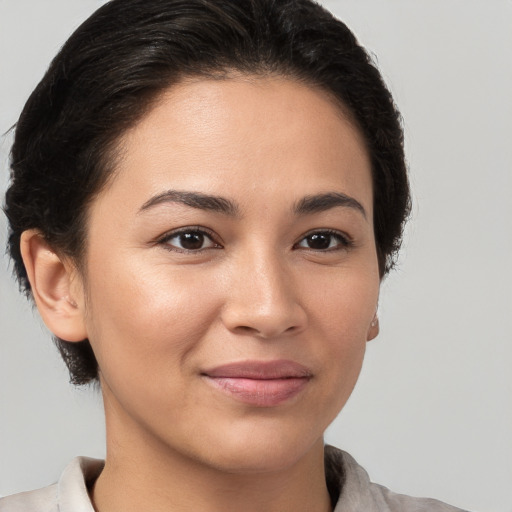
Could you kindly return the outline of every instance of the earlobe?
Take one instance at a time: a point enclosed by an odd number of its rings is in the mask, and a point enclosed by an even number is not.
[[[375,313],[375,314],[370,325],[367,336],[367,341],[370,341],[377,337],[379,333],[379,321],[377,313]]]
[[[87,338],[83,314],[83,308],[78,304],[83,303],[83,297],[74,296],[84,294],[80,292],[72,291],[72,283],[76,275],[76,271],[72,265],[62,259],[48,244],[38,230],[27,230],[22,234],[20,245],[21,252],[35,302],[43,321],[53,334],[66,341],[72,342],[81,341]]]

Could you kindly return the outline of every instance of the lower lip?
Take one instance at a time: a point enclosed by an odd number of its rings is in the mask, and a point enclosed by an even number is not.
[[[223,377],[212,377],[206,376],[207,381],[212,385],[221,391],[242,402],[251,405],[261,407],[270,407],[280,405],[298,395],[305,387],[309,381],[309,378],[301,377],[274,379],[258,379]]]

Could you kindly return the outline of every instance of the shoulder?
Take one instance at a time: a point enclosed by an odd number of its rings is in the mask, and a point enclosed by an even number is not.
[[[88,495],[87,483],[95,480],[103,468],[103,461],[82,457],[77,457],[68,464],[57,483],[41,489],[21,493],[5,497],[0,499],[0,512],[95,512]]]
[[[367,473],[349,454],[341,450],[328,446],[326,446],[326,471],[331,473],[330,479],[334,471],[340,480],[340,491],[338,501],[334,512],[456,512],[468,512],[463,510],[430,498],[418,498],[392,492],[385,487],[371,482]]]

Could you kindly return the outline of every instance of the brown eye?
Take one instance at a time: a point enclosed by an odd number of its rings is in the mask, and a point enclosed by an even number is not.
[[[303,238],[297,245],[297,247],[320,251],[332,250],[345,248],[350,244],[346,237],[336,232],[324,231],[326,232],[318,232],[310,234]]]
[[[188,251],[192,252],[199,251],[204,249],[218,247],[218,246],[207,233],[197,230],[189,230],[172,234],[166,237],[162,242],[171,249],[187,252]]]
[[[306,242],[309,248],[319,250],[328,249],[331,244],[332,235],[326,234],[314,234],[306,237]]]
[[[203,247],[204,240],[205,236],[201,233],[183,233],[177,237],[182,248],[189,250],[197,250]]]

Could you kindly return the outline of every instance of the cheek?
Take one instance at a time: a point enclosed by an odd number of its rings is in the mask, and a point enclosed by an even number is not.
[[[373,272],[370,266],[357,269],[335,269],[332,274],[316,280],[314,288],[308,291],[308,307],[311,312],[310,317],[315,322],[324,330],[324,334],[327,340],[339,339],[349,344],[365,342],[371,322],[375,314],[378,301],[380,284],[377,266]]]
[[[125,257],[113,261],[103,260],[89,282],[89,302],[90,306],[88,328],[92,345],[103,373],[110,369],[119,373],[130,371],[133,376],[158,372],[159,368],[166,372],[174,365],[178,365],[187,353],[195,350],[216,316],[219,302],[214,290],[206,290],[199,273],[178,271],[170,272],[167,265],[156,265],[149,267],[135,258]]]
[[[316,287],[316,292],[310,295],[310,327],[319,334],[318,344],[314,348],[314,352],[323,363],[325,400],[323,407],[331,411],[331,421],[335,417],[350,395],[360,373],[365,352],[369,328],[375,313],[379,292],[379,283],[378,272],[344,272],[340,271],[324,282],[324,287]]]

